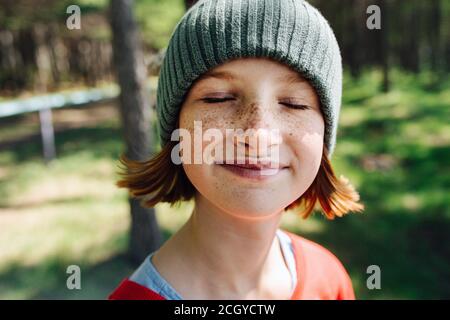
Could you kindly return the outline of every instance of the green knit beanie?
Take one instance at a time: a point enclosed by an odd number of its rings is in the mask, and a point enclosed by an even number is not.
[[[325,134],[324,141],[330,158],[334,149],[341,102],[342,86],[342,68],[340,52],[335,36],[327,21],[318,10],[303,0],[200,0],[186,12],[174,29],[162,63],[158,82],[156,107],[158,116],[158,132],[163,146],[170,141],[172,131],[176,129],[177,120],[184,97],[195,79],[210,69],[231,59],[242,57],[269,57],[289,66],[298,72],[311,83],[319,96],[325,123]]]

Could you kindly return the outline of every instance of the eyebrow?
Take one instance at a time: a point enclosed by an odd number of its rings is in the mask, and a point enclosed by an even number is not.
[[[225,71],[211,71],[206,73],[205,73],[198,77],[196,81],[197,82],[205,80],[210,78],[214,78],[226,80],[235,80],[236,78],[233,74]]]
[[[237,77],[233,74],[225,71],[210,71],[199,76],[195,82],[199,82],[207,79],[212,78],[227,80],[236,80]],[[302,77],[301,77],[299,73],[292,73],[288,75],[279,76],[281,77],[276,78],[276,81],[285,82],[289,84],[296,83],[301,83],[307,81]]]
[[[297,83],[295,82],[300,83],[307,81],[297,73],[291,73],[291,74],[278,77],[276,80],[282,82],[287,82],[288,84]]]

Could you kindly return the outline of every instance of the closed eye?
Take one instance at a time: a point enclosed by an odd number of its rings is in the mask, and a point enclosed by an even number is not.
[[[232,97],[228,98],[206,98],[200,99],[206,103],[218,103],[225,102],[230,100],[234,100],[234,98],[230,98]]]
[[[220,103],[232,100],[236,100],[234,98],[230,97],[226,98],[206,98],[200,99],[206,103],[211,103],[209,104],[216,103]],[[285,102],[280,103],[292,109],[298,109],[303,110],[311,108],[307,105],[295,104]]]
[[[281,102],[281,104],[293,109],[298,109],[302,110],[309,109],[310,107],[306,105],[296,104],[289,103],[283,102]]]

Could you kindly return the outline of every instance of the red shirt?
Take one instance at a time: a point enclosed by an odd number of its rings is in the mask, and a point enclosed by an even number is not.
[[[354,300],[355,298],[351,280],[342,264],[331,252],[320,245],[297,235],[284,230],[291,238],[296,262],[297,278],[297,284],[291,297],[290,300]],[[116,289],[107,297],[111,300],[165,300],[165,298],[148,288],[128,279],[124,279]]]

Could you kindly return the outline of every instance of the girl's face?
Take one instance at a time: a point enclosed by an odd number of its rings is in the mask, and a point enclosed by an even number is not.
[[[283,64],[267,58],[242,58],[229,61],[209,71],[194,82],[183,103],[180,113],[180,128],[189,131],[191,138],[191,154],[204,152],[211,142],[220,143],[224,146],[234,145],[236,149],[245,150],[244,154],[248,164],[248,158],[256,158],[257,164],[252,166],[240,165],[226,165],[215,163],[207,163],[195,164],[193,159],[189,164],[183,162],[183,167],[189,179],[200,194],[216,207],[232,215],[244,218],[260,218],[280,212],[304,193],[312,183],[317,174],[321,162],[324,133],[324,122],[320,108],[319,99],[313,87],[296,72]],[[194,121],[201,121],[202,132],[211,129],[218,129],[222,134],[223,141],[205,140],[201,142],[202,150],[194,146]],[[229,133],[237,129],[245,130],[254,128],[253,142],[271,137],[264,147],[232,138]],[[260,163],[257,159],[270,157],[278,160],[269,166]],[[221,160],[229,159],[224,148]],[[239,156],[234,154],[234,159]]]

